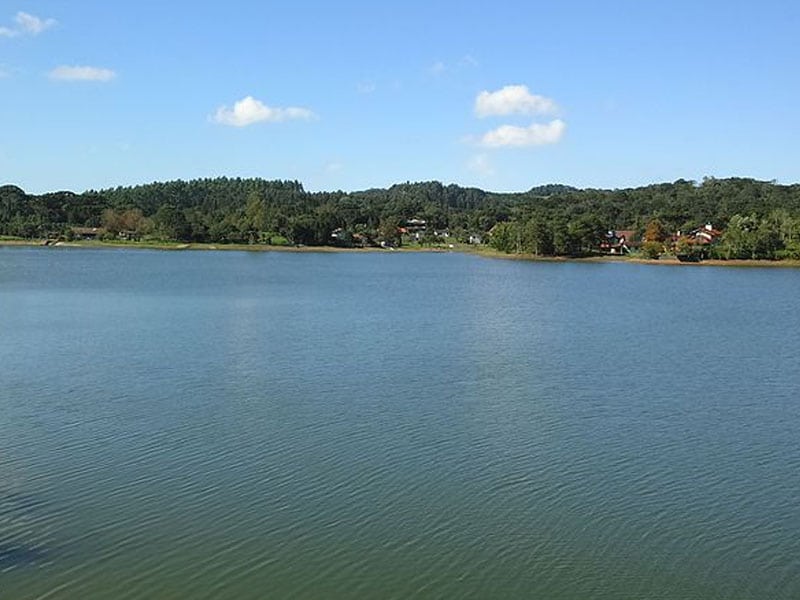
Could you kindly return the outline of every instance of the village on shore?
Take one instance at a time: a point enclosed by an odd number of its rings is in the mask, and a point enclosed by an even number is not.
[[[525,192],[499,193],[432,182],[396,184],[388,188],[348,192],[307,192],[298,181],[222,178],[174,181],[75,193],[66,191],[32,195],[13,185],[0,186],[0,242],[60,246],[74,244],[196,249],[374,250],[454,250],[537,259],[614,259],[675,261],[689,263],[717,261],[800,261],[800,184],[785,185],[743,178],[684,180],[629,189],[595,190],[552,184],[535,187]]]

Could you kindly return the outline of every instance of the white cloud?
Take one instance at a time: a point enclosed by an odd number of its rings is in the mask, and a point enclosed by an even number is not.
[[[495,171],[489,159],[488,155],[484,154],[479,154],[474,156],[468,161],[467,166],[469,170],[481,176],[486,177],[494,175]]]
[[[509,125],[503,125],[484,134],[479,143],[488,148],[511,147],[520,147],[544,145],[557,143],[562,137],[567,126],[561,119],[556,119],[546,124],[534,123],[527,127],[521,127]]]
[[[238,127],[242,127],[261,122],[281,122],[289,120],[310,120],[316,118],[316,114],[306,108],[292,107],[269,107],[251,96],[247,96],[234,104],[232,108],[225,106],[219,107],[211,120],[220,124]]]
[[[0,37],[15,37],[21,35],[37,35],[57,24],[55,19],[42,19],[36,16],[21,11],[16,14],[14,20],[15,24],[15,28],[4,27],[0,27]]]
[[[53,27],[57,22],[53,19],[41,19],[33,15],[21,11],[17,13],[15,20],[20,30],[31,35],[37,35],[49,28]]]
[[[526,85],[508,85],[494,92],[484,91],[480,92],[476,99],[474,110],[477,117],[500,116],[515,114],[533,115],[540,114],[554,114],[558,109],[556,103],[551,99],[543,96],[531,94]]]
[[[52,79],[58,81],[87,81],[108,82],[116,77],[116,72],[110,69],[88,66],[72,66],[62,65],[50,71],[49,76]]]

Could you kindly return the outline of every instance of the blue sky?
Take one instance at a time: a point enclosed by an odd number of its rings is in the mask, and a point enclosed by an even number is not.
[[[684,178],[743,176],[789,183],[800,181],[800,43],[800,3],[793,1],[662,1],[459,2],[410,0],[401,3],[228,1],[222,2],[72,0],[50,1],[1,1],[0,6],[0,183],[14,183],[33,193],[66,189],[77,191],[154,181],[226,175],[300,180],[309,190],[355,190],[407,181],[436,180],[500,191],[518,191],[551,181],[585,187],[625,187]]]

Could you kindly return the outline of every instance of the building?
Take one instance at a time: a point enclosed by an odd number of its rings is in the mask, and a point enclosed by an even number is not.
[[[102,228],[94,227],[73,227],[71,231],[74,238],[81,240],[96,240],[106,231]]]
[[[612,255],[630,254],[631,248],[638,245],[634,242],[636,233],[632,230],[609,230],[600,244],[599,248],[602,253]]]

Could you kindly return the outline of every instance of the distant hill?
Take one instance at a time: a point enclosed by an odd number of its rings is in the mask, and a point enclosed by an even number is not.
[[[354,240],[398,242],[405,223],[411,219],[425,221],[424,242],[435,243],[438,233],[447,231],[454,239],[468,240],[471,234],[485,234],[502,222],[518,228],[514,230],[513,249],[535,248],[537,253],[568,253],[576,245],[563,240],[582,239],[581,248],[591,248],[594,239],[611,229],[635,230],[641,234],[649,223],[657,221],[659,231],[687,230],[708,223],[724,230],[732,221],[759,233],[758,248],[786,247],[800,229],[800,185],[784,185],[744,178],[685,180],[624,189],[581,189],[561,184],[540,185],[520,193],[499,193],[435,181],[398,183],[388,188],[357,191],[307,192],[299,181],[220,177],[187,181],[179,180],[77,193],[62,191],[32,196],[12,184],[0,187],[0,235],[37,238],[70,234],[74,227],[101,227],[107,236],[222,243],[275,242],[315,245],[350,243]],[[536,245],[526,244],[527,239],[541,239]]]
[[[548,196],[571,193],[577,192],[581,191],[579,189],[571,186],[560,184],[547,184],[534,187],[529,190],[526,194],[536,196]]]

